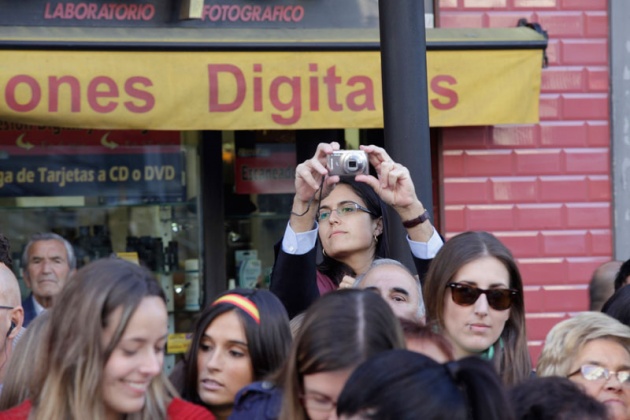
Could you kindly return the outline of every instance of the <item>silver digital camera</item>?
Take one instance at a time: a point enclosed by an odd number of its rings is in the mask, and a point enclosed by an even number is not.
[[[328,167],[330,176],[336,175],[341,176],[355,176],[361,174],[369,174],[369,162],[366,152],[358,150],[338,150],[328,156]]]

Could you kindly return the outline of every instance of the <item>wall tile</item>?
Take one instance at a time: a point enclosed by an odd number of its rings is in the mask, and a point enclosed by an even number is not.
[[[546,121],[540,123],[541,137],[541,145],[548,147],[577,147],[586,146],[589,138],[588,133],[588,129],[586,125],[583,121]]]
[[[538,232],[532,231],[528,232],[520,231],[513,231],[511,232],[495,232],[495,236],[512,252],[515,258],[533,258],[541,256],[541,250],[539,236]]]
[[[551,67],[543,70],[541,81],[541,91],[546,93],[565,92],[580,92],[586,90],[586,75],[583,68],[575,66],[573,67]]]
[[[449,178],[444,180],[444,201],[446,205],[458,204],[483,203],[488,203],[489,199],[488,180],[487,178],[479,178],[475,179],[465,178]]]
[[[562,114],[565,119],[580,120],[607,120],[609,116],[609,98],[607,94],[601,94],[596,93],[592,94],[562,94]]]
[[[597,37],[604,38],[608,37],[609,29],[608,13],[604,12],[585,12],[585,35],[592,38]]]
[[[535,177],[492,177],[490,183],[492,193],[491,197],[493,201],[498,203],[509,202],[532,202],[537,200],[538,194],[537,182]]]
[[[584,256],[589,255],[589,238],[586,230],[559,230],[557,231],[546,231],[542,232],[542,244],[543,255],[550,256],[559,256],[563,257],[572,256]]]
[[[468,176],[507,175],[511,175],[514,168],[513,154],[511,150],[473,150],[464,152],[464,159],[465,167],[464,174]]]
[[[610,163],[609,148],[572,148],[570,149],[564,149],[566,165],[566,174],[610,174]]]
[[[464,8],[500,8],[506,6],[506,0],[463,0]]]
[[[511,230],[514,226],[514,221],[513,206],[509,205],[502,206],[500,205],[494,205],[490,206],[486,205],[469,205],[466,209],[465,216],[467,229],[472,230]]]
[[[567,12],[565,11],[557,12],[537,11],[538,21],[547,32],[550,38],[582,37],[584,33],[584,15],[580,12]]]
[[[581,39],[577,40],[569,39],[565,39],[561,41],[561,54],[560,61],[565,65],[606,65],[608,61],[608,45],[605,39]]]
[[[516,171],[518,175],[561,175],[564,171],[563,155],[560,149],[533,149],[531,150],[515,150],[515,155]]]
[[[603,203],[566,203],[566,213],[567,227],[570,229],[611,229],[611,212],[610,203],[607,202]]]
[[[564,258],[559,257],[555,258],[545,257],[540,258],[518,258],[519,269],[525,285],[563,284],[567,282],[568,278],[567,264]]]
[[[539,182],[540,200],[544,202],[551,202],[555,203],[562,202],[583,202],[588,201],[589,186],[584,176],[541,176]]]
[[[533,230],[560,229],[566,227],[566,218],[564,208],[562,204],[517,204],[515,207],[515,221],[517,229],[526,231]]]

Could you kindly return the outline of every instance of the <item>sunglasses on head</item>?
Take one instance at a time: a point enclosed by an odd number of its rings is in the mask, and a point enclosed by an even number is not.
[[[451,289],[451,295],[453,302],[461,306],[468,306],[472,305],[477,301],[481,294],[485,294],[490,307],[496,310],[505,310],[510,308],[514,299],[519,293],[517,290],[500,288],[494,289],[483,289],[470,285],[458,283],[450,283],[446,286]]]

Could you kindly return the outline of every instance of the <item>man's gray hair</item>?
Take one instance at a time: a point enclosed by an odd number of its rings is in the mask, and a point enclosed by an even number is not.
[[[39,233],[32,235],[29,241],[25,247],[22,256],[21,266],[25,271],[28,265],[29,253],[32,246],[35,242],[47,240],[56,240],[62,243],[66,249],[67,257],[67,261],[70,269],[72,270],[76,268],[76,259],[74,251],[72,246],[66,239],[59,235],[54,233]]]
[[[426,313],[423,295],[422,290],[422,286],[417,276],[412,273],[405,265],[398,261],[393,259],[385,258],[380,258],[374,260],[367,270],[362,274],[357,277],[353,285],[354,288],[362,288],[361,284],[369,272],[377,267],[386,265],[390,265],[402,268],[406,272],[413,278],[414,278],[418,293],[419,299],[417,314],[418,320],[424,317]]]

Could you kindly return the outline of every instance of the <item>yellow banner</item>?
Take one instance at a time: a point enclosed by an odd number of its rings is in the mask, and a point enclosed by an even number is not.
[[[207,130],[346,128],[377,128],[383,126],[380,52],[128,52],[0,51],[0,119],[29,124],[98,129]],[[542,56],[541,50],[499,50],[495,51],[441,51],[428,53],[428,77],[430,126],[518,124],[537,122]]]

